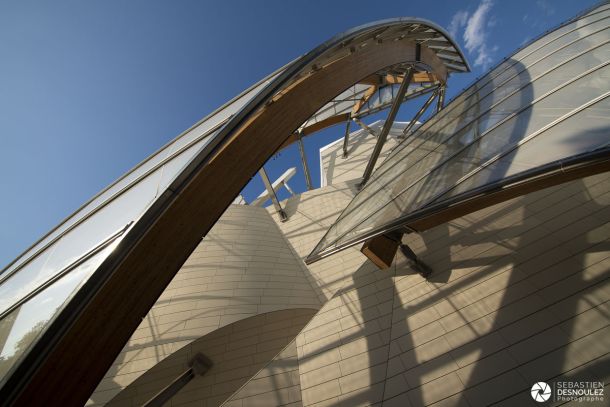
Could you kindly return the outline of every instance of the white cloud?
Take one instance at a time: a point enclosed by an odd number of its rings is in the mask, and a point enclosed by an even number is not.
[[[484,45],[486,37],[485,29],[486,25],[486,18],[488,13],[491,8],[492,4],[490,0],[483,0],[476,10],[469,18],[463,36],[467,50],[470,52],[474,52],[479,48]]]
[[[459,30],[465,26],[468,19],[469,13],[463,10],[464,11],[459,11],[453,16],[451,21],[448,27],[448,31],[452,37],[456,37]]]
[[[487,29],[495,24],[490,22],[496,20],[488,15],[493,5],[492,0],[482,0],[477,9],[468,17],[463,35],[465,46],[468,52],[475,55],[474,65],[486,69],[492,61],[492,56],[497,50],[497,46],[490,46],[488,43],[488,34]]]

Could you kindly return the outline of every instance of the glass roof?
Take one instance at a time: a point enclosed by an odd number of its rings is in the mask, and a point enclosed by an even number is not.
[[[522,179],[535,169],[557,167],[567,161],[585,160],[592,155],[610,151],[610,6],[605,4],[563,25],[533,42],[502,62],[461,94],[398,146],[374,173],[369,181],[342,213],[306,260],[311,262],[377,235],[408,225],[431,208],[442,207],[473,195],[473,191],[480,193],[512,180]]]

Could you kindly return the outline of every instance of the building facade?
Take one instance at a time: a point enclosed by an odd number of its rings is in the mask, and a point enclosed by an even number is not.
[[[425,20],[394,19],[359,27],[334,38],[261,81],[181,135],[94,198],[0,273],[1,397],[7,405],[40,404],[108,406],[325,406],[522,405],[537,404],[531,388],[535,383],[599,382],[603,391],[610,378],[610,104],[610,4],[604,3],[573,18],[507,58],[446,105],[443,92],[450,75],[470,70],[460,50],[443,29]],[[310,189],[279,202],[275,192],[288,181],[271,183],[262,166],[272,153],[293,143],[301,147],[303,170]],[[317,130],[346,122],[345,136],[320,150],[321,186],[314,189],[302,143]],[[248,179],[259,171],[270,207],[236,198]],[[417,100],[424,103],[409,123],[394,122],[400,104]],[[366,117],[387,108],[387,120],[365,124]],[[426,110],[437,111],[421,124]],[[571,401],[552,398],[550,405]]]

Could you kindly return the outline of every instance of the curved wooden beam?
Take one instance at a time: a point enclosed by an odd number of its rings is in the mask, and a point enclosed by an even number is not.
[[[379,87],[376,85],[371,85],[366,91],[360,100],[354,104],[354,106],[352,109],[351,114],[354,115],[359,112],[362,107],[375,93],[378,89]]]
[[[382,76],[376,75],[372,75],[359,82],[363,84],[368,84],[372,86],[378,86],[392,84],[398,84],[402,83],[404,76],[388,75]],[[412,83],[428,83],[441,82],[441,80],[435,73],[427,72],[416,72],[413,76]]]

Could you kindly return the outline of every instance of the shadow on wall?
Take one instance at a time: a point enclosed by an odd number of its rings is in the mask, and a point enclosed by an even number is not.
[[[177,393],[170,402],[178,404],[193,401],[198,401],[208,406],[219,405],[244,384],[289,344],[316,312],[312,309],[292,309],[272,312],[244,319],[214,331],[181,348],[147,371],[108,402],[107,406],[142,405],[189,368],[187,363],[196,353],[202,353],[215,364],[203,377],[196,377]]]
[[[332,405],[369,405],[383,402],[383,406],[404,405],[428,405],[443,401],[453,405],[484,405],[494,402],[524,405],[531,403],[529,389],[534,381],[556,381],[559,377],[605,381],[609,371],[608,310],[610,266],[609,226],[598,226],[609,217],[608,174],[598,176],[545,190],[495,206],[423,233],[420,238],[411,235],[410,245],[435,270],[431,280],[425,281],[400,258],[390,270],[377,271],[367,262],[344,280],[350,283],[333,297],[343,308],[338,341],[325,342],[322,354],[339,350],[343,375],[337,377],[343,394],[332,401]],[[295,370],[315,360],[318,356],[305,354],[289,361],[276,360],[268,366]],[[184,388],[178,395],[183,399],[208,399],[213,403],[224,401],[231,393],[221,393],[216,399],[200,390]],[[284,341],[288,344],[316,311],[310,309],[310,314]],[[243,384],[263,365],[262,361],[241,378]],[[315,387],[303,386],[303,393],[315,391]],[[205,355],[212,346],[200,349]],[[246,354],[253,355],[258,351],[253,348]],[[272,359],[276,353],[269,353],[267,360]],[[352,372],[344,369],[355,364]],[[333,333],[321,327],[325,335]]]
[[[337,292],[334,298],[340,298],[343,310],[351,310],[355,324],[346,328],[342,318],[338,333],[340,340],[328,341],[316,352],[329,353],[340,347],[342,368],[353,355],[346,349],[358,341],[366,340],[366,348],[358,356],[369,363],[357,371],[339,370],[338,393],[325,400],[332,405],[423,405],[445,402],[451,405],[486,405],[493,402],[509,405],[534,403],[529,393],[532,384],[540,380],[552,382],[562,378],[607,381],[610,370],[609,289],[610,266],[608,175],[602,174],[527,195],[480,211],[422,233],[419,247],[412,247],[435,271],[426,282],[406,265],[398,264],[387,270],[373,272],[368,264],[364,264],[345,280],[348,285]],[[507,144],[521,141],[530,120],[529,111],[524,111],[514,123],[512,130],[505,129]],[[464,171],[456,171],[426,182],[421,190],[438,192],[454,184]],[[478,144],[468,155],[454,161],[456,170],[462,166],[467,170],[484,159],[487,146]],[[477,119],[454,142],[456,151],[475,140],[476,136],[487,129]],[[525,86],[513,108],[525,107],[534,99],[529,78],[523,72],[516,87]],[[510,166],[509,162],[488,175],[490,179],[502,178]],[[497,123],[512,112],[503,111],[492,121]],[[304,355],[299,362],[306,362],[313,355]],[[302,391],[314,393],[317,385]],[[329,365],[318,367],[330,371]]]
[[[600,226],[600,219],[608,219],[608,205],[599,204],[589,196],[584,181],[577,181],[496,206],[482,216],[459,220],[449,228],[434,229],[422,235],[424,247],[418,250],[444,284],[425,281],[402,261],[390,269],[373,272],[366,263],[353,274],[353,284],[337,293],[344,309],[353,310],[353,319],[361,322],[348,329],[342,321],[341,341],[326,343],[322,353],[340,347],[342,372],[339,381],[342,394],[330,403],[338,406],[371,405],[383,402],[383,406],[406,405],[428,405],[443,401],[453,405],[486,405],[497,402],[509,405],[527,405],[533,402],[529,393],[532,384],[538,381],[577,380],[607,380],[610,366],[609,312],[610,244],[608,240],[609,225]],[[354,372],[345,372],[344,367],[354,362],[354,358],[368,361],[367,365]],[[349,353],[364,338],[367,347],[359,355]],[[609,188],[607,178],[593,177]],[[300,364],[308,360],[300,357]]]

